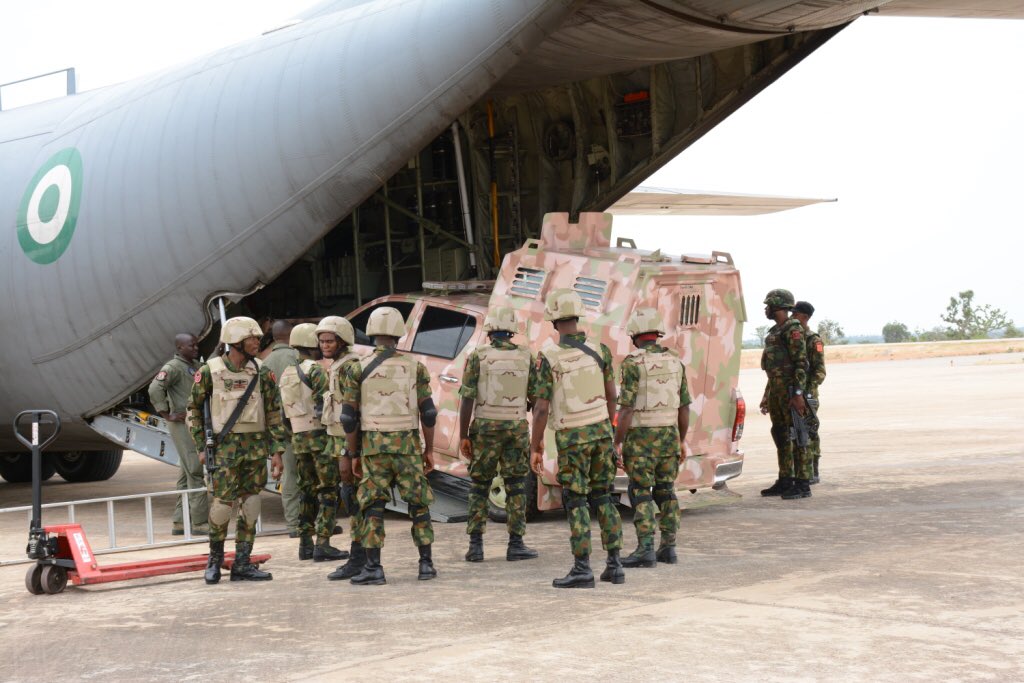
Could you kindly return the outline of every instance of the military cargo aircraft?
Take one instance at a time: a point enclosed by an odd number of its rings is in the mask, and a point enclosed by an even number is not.
[[[415,290],[426,280],[494,279],[506,254],[539,235],[545,213],[602,211],[623,198],[644,179],[862,14],[1024,18],[1024,6],[1012,0],[814,0],[702,2],[695,0],[402,0],[333,0],[319,4],[282,28],[146,78],[0,113],[0,216],[9,228],[0,240],[2,372],[8,388],[0,395],[0,423],[26,408],[53,407],[66,424],[54,451],[53,469],[70,479],[105,479],[117,469],[121,453],[106,436],[132,446],[138,423],[117,410],[144,386],[169,354],[168,340],[183,329],[206,335],[217,325],[216,301],[229,301],[228,312],[287,318],[349,312],[377,296]],[[27,463],[8,430],[0,430],[0,476],[24,480]]]

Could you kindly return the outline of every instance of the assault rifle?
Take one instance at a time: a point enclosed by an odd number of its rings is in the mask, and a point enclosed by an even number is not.
[[[216,461],[216,442],[213,427],[210,404],[210,399],[208,396],[203,405],[205,445],[204,447],[205,455],[205,468],[208,473],[214,473],[218,468]]]
[[[796,408],[790,405],[791,419],[792,424],[789,436],[790,440],[796,443],[799,448],[804,448],[808,445],[809,433],[808,416],[802,415],[798,412]],[[795,395],[795,391],[793,387],[789,387],[789,397],[792,399]]]

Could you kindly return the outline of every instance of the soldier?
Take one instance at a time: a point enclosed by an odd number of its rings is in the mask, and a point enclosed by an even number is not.
[[[175,489],[182,490],[204,488],[203,468],[185,421],[186,412],[199,352],[197,339],[193,334],[182,333],[175,336],[176,355],[162,367],[149,386],[148,393],[154,408],[166,420],[172,441],[178,454],[179,474]],[[208,521],[208,503],[206,491],[188,494],[191,534],[202,535],[209,533]],[[172,518],[172,535],[184,535],[184,529],[181,497],[179,495]]]
[[[469,497],[467,532],[470,536],[469,549],[465,556],[466,561],[479,562],[484,560],[483,535],[486,529],[489,488],[500,467],[506,494],[507,526],[509,537],[505,560],[513,561],[537,558],[538,553],[524,544],[523,539],[526,529],[526,489],[529,470],[529,432],[526,416],[536,385],[536,371],[530,351],[511,342],[516,328],[515,312],[509,307],[498,307],[488,313],[483,326],[492,343],[473,351],[467,359],[460,392],[460,451],[470,464],[469,473],[473,482]]]
[[[792,317],[800,322],[806,332],[806,344],[809,367],[806,401],[810,408],[808,420],[808,440],[807,453],[813,463],[813,474],[809,484],[819,483],[820,436],[819,434],[820,422],[818,414],[820,403],[819,387],[824,382],[826,375],[823,340],[818,333],[809,328],[808,323],[815,310],[811,304],[805,301],[799,301],[794,305]]]
[[[322,420],[327,430],[329,447],[339,463],[340,477],[343,482],[341,498],[350,517],[351,544],[348,561],[329,574],[328,580],[350,579],[361,571],[366,562],[366,553],[362,544],[363,518],[355,498],[359,483],[354,477],[352,471],[352,459],[349,455],[343,427],[340,421],[343,402],[341,387],[344,366],[348,361],[358,359],[359,355],[351,349],[355,342],[354,328],[343,316],[329,316],[321,320],[316,330],[321,352],[325,358],[331,361],[328,376],[328,389],[323,395],[324,406]]]
[[[284,514],[290,537],[295,538],[299,536],[298,527],[300,500],[297,477],[296,458],[289,440],[283,456],[284,471],[280,483],[280,492]],[[265,358],[264,365],[269,368],[276,378],[280,378],[287,367],[295,365],[298,361],[298,352],[288,344],[292,325],[286,320],[275,320],[271,326],[271,333],[273,340],[270,353]]]
[[[387,583],[379,558],[385,535],[383,515],[392,484],[396,484],[412,520],[412,536],[420,554],[418,580],[432,580],[437,574],[432,562],[431,545],[434,538],[429,509],[435,497],[426,476],[433,468],[433,436],[437,413],[431,395],[428,371],[423,364],[396,351],[397,342],[405,333],[404,319],[399,311],[390,307],[379,307],[372,312],[367,322],[367,334],[373,338],[376,348],[369,357],[348,361],[343,368],[341,423],[347,435],[347,449],[353,460],[354,477],[363,477],[356,496],[363,516],[362,542],[366,552],[366,565],[349,581],[356,585],[377,585]],[[419,428],[422,423],[424,442],[421,449]]]
[[[766,317],[776,323],[767,334],[760,367],[767,373],[768,379],[764,395],[760,404],[761,414],[771,414],[771,434],[777,448],[779,471],[778,479],[772,486],[761,491],[762,497],[779,495],[786,500],[811,496],[809,482],[813,473],[811,462],[806,456],[804,448],[800,448],[793,440],[792,408],[802,415],[806,413],[805,392],[808,368],[804,329],[797,320],[787,317],[794,304],[793,295],[785,289],[774,289],[769,292],[764,301]]]
[[[630,478],[630,497],[634,507],[634,520],[638,541],[638,548],[622,561],[623,567],[655,567],[658,561],[675,565],[677,561],[675,548],[680,512],[675,492],[675,481],[685,456],[684,440],[688,427],[690,398],[683,364],[675,353],[658,344],[658,337],[665,335],[664,322],[654,308],[640,308],[633,312],[626,329],[638,350],[625,358],[620,369],[621,389],[615,439],[616,448],[622,453],[626,472]],[[661,539],[657,554],[654,549],[654,530],[658,511]]]
[[[555,588],[592,588],[595,584],[589,561],[591,549],[590,516],[587,504],[588,493],[599,518],[602,544],[607,552],[606,568],[600,576],[601,580],[617,584],[625,583],[625,576],[619,555],[622,544],[620,515],[610,496],[620,458],[614,448],[612,424],[616,398],[611,353],[604,344],[587,341],[585,333],[578,331],[578,321],[586,312],[578,293],[570,289],[556,289],[547,296],[544,318],[551,322],[560,336],[559,343],[545,347],[537,359],[538,374],[531,445],[531,468],[539,478],[542,473],[545,429],[550,415],[558,452],[559,481],[570,524],[574,566],[564,578],[552,580]]]
[[[290,423],[292,434],[291,444],[295,457],[300,495],[299,532],[299,559],[318,562],[348,558],[348,553],[337,549],[329,544],[334,530],[338,500],[339,469],[333,451],[327,449],[327,434],[319,418],[323,395],[328,389],[328,377],[322,366],[314,359],[314,354],[319,345],[314,324],[304,323],[293,327],[288,344],[297,350],[300,361],[284,369],[279,381],[283,410]],[[315,532],[316,544],[312,543]]]
[[[260,508],[260,493],[267,481],[267,457],[271,457],[271,474],[279,477],[282,468],[281,455],[285,449],[287,434],[283,424],[277,384],[273,373],[256,360],[261,332],[257,323],[250,318],[236,317],[224,322],[219,341],[229,346],[225,354],[212,358],[195,373],[189,406],[192,436],[202,461],[206,462],[204,429],[212,430],[214,446],[209,488],[212,498],[210,508],[210,551],[205,577],[206,584],[217,584],[221,577],[220,567],[224,559],[224,545],[233,505],[237,500],[239,507],[236,529],[236,554],[230,573],[231,581],[243,580],[256,581],[272,579],[272,575],[257,568],[250,560]]]

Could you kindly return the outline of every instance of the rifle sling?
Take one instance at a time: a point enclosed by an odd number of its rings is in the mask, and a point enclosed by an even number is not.
[[[605,362],[599,353],[584,343],[568,335],[562,335],[560,339],[560,343],[568,345],[585,353],[597,362],[602,372],[605,370]]]
[[[257,365],[257,373],[250,382],[243,395],[239,400],[220,433],[216,437],[216,444],[222,443],[225,436],[230,432],[250,398],[259,380],[259,368]]]
[[[313,389],[311,382],[306,374],[302,371],[301,366],[301,362],[296,362],[295,367],[299,378],[302,383],[308,388]]]
[[[398,352],[393,348],[388,348],[371,360],[364,368],[360,376],[360,386],[380,364],[394,356]]]

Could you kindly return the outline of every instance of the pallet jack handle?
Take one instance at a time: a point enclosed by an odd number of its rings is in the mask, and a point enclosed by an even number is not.
[[[30,535],[42,532],[41,518],[42,492],[41,494],[42,451],[58,437],[61,427],[61,421],[57,413],[51,410],[24,410],[14,418],[13,427],[15,436],[20,442],[31,450],[32,464],[32,518],[30,526]],[[53,425],[53,432],[40,442],[40,425]],[[25,418],[31,418],[31,438],[26,438],[21,432],[22,425],[28,422]]]

